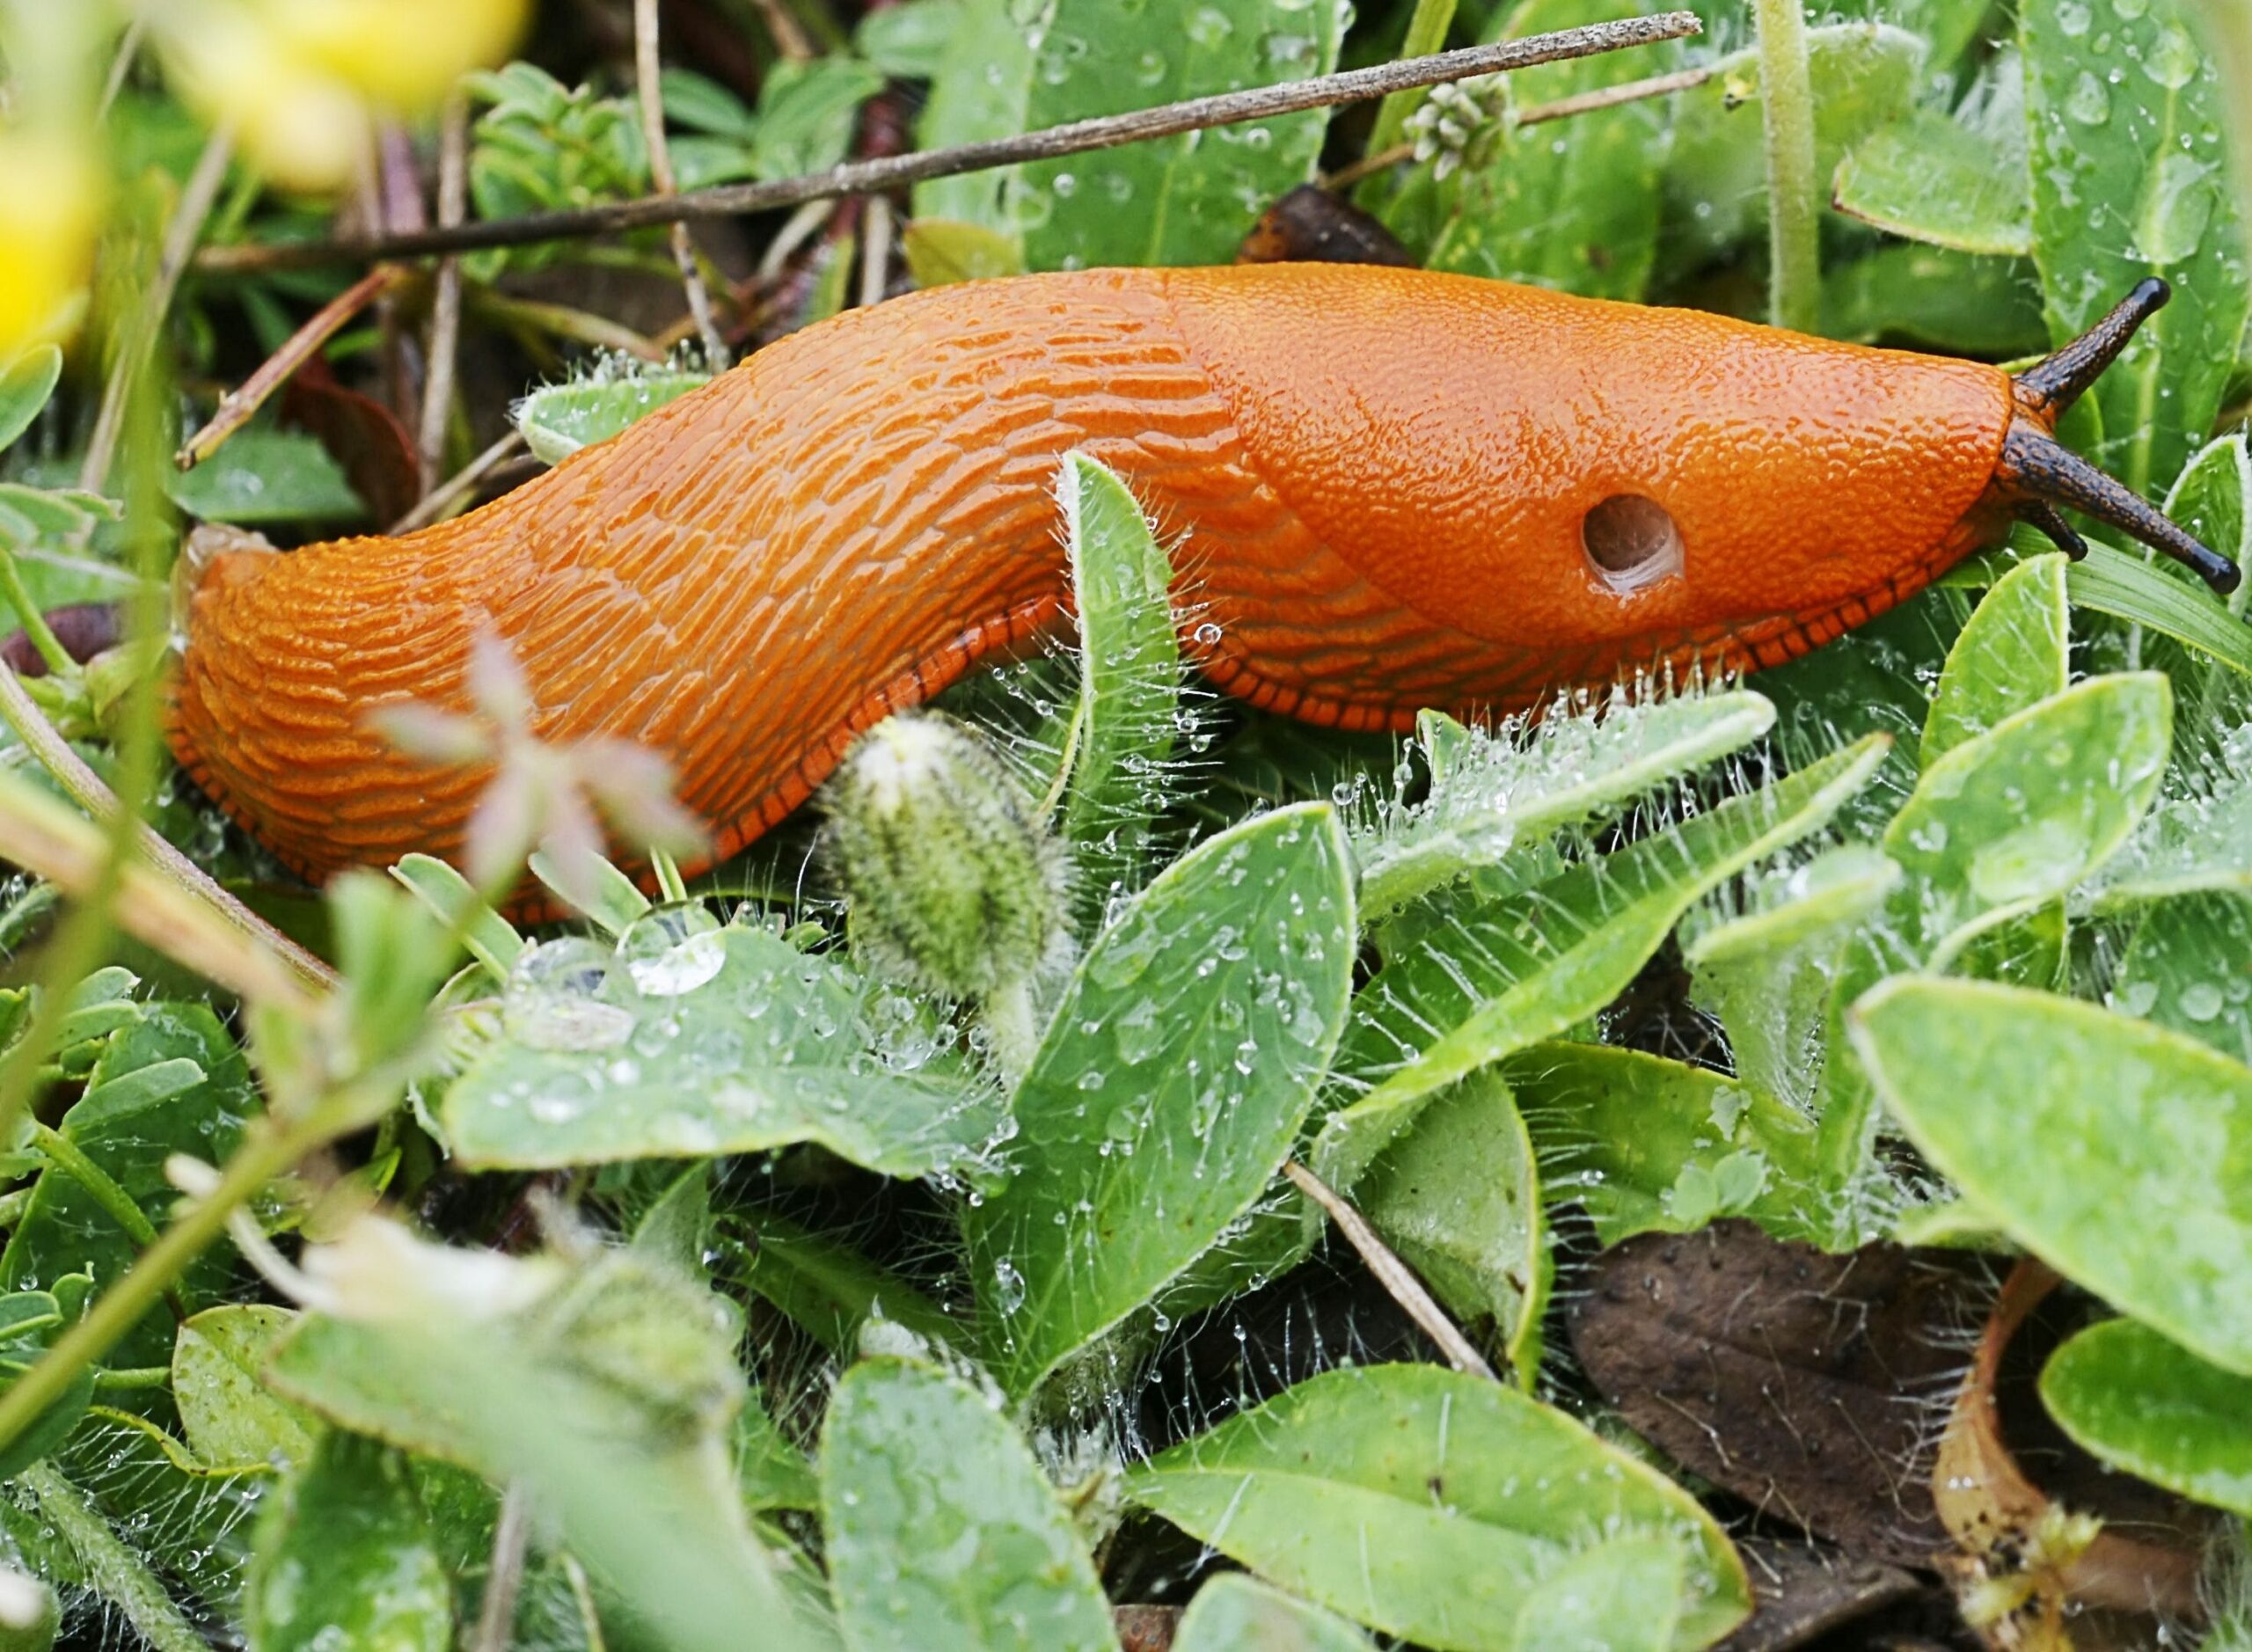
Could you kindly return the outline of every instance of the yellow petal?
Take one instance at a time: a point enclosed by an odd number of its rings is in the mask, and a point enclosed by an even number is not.
[[[426,110],[440,103],[464,71],[501,62],[521,38],[529,17],[529,0],[261,0],[258,9],[282,41],[302,61],[349,84],[377,103],[401,112]]]
[[[103,194],[99,170],[82,147],[55,135],[7,131],[0,136],[0,362],[33,344],[63,339],[74,329],[84,310]]]

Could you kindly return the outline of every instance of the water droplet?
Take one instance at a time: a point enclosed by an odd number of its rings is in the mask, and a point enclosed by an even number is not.
[[[1202,6],[1191,16],[1185,31],[1192,42],[1202,48],[1215,48],[1223,45],[1233,32],[1234,25],[1226,13],[1213,6]]]
[[[2161,32],[2160,38],[2142,64],[2146,76],[2161,87],[2176,91],[2187,85],[2197,74],[2200,62],[2197,48],[2187,32],[2181,26],[2168,23]]]
[[[636,1019],[631,1009],[604,999],[617,962],[613,951],[585,937],[567,937],[525,948],[512,969],[503,998],[503,1021],[508,1034],[530,1048],[555,1050],[586,1050],[609,1048],[624,1041],[632,1033]]]
[[[2091,73],[2083,70],[2078,77],[2065,103],[2065,111],[2072,120],[2088,126],[2102,125],[2109,120],[2110,110],[2109,95],[2102,84]]]
[[[2056,25],[2061,33],[2069,38],[2080,38],[2086,34],[2092,22],[2091,9],[2080,0],[2064,0],[2057,5],[2054,15]]]
[[[1021,1307],[1027,1294],[1026,1283],[1020,1273],[1008,1260],[1003,1259],[997,1262],[994,1271],[994,1298],[996,1305],[1003,1314],[1013,1313]]]
[[[695,990],[718,976],[727,959],[722,924],[700,903],[690,901],[654,908],[632,923],[618,942],[618,954],[625,962],[635,985],[646,995],[674,998]]]
[[[2198,982],[2183,988],[2178,996],[2178,1005],[2183,1015],[2189,1020],[2201,1023],[2210,1021],[2220,1013],[2224,1001],[2219,987],[2210,982]]]
[[[2155,265],[2185,263],[2196,253],[2210,224],[2217,201],[2212,166],[2178,151],[2161,157],[2146,203],[2138,237],[2138,250],[2144,259]]]

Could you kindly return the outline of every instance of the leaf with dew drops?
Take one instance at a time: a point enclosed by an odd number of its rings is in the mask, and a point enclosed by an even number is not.
[[[1020,1433],[990,1399],[960,1379],[916,1361],[878,1356],[849,1368],[830,1401],[820,1456],[828,1561],[840,1626],[854,1652],[1116,1652],[1110,1610],[1085,1543]]]
[[[245,1612],[251,1643],[261,1652],[339,1652],[347,1648],[382,1648],[384,1652],[444,1652],[454,1644],[453,1584],[434,1546],[430,1522],[414,1487],[406,1454],[373,1440],[337,1429],[325,1434],[306,1463],[282,1485],[262,1511],[246,1588]]]
[[[1259,1198],[1291,1150],[1344,1021],[1356,936],[1349,850],[1330,806],[1312,803],[1270,812],[1211,838],[1174,864],[1119,915],[1083,960],[1013,1100],[1019,1173],[963,1215],[993,1367],[1011,1394],[1027,1394],[1060,1363],[1133,1312],[1203,1254]]]
[[[2052,1355],[2039,1378],[2041,1397],[2053,1418],[2076,1443],[2108,1464],[2195,1500],[2252,1517],[2252,1377],[2216,1368],[2136,1319],[2117,1319],[2090,1326],[2075,1334]]]

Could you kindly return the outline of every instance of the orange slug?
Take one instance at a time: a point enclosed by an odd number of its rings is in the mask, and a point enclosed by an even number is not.
[[[1060,456],[1082,449],[1121,473],[1177,551],[1184,641],[1214,683],[1259,705],[1345,729],[1406,729],[1420,707],[1501,711],[1656,664],[1738,669],[1788,660],[1883,612],[2026,516],[2074,548],[2056,501],[2106,519],[2232,588],[2237,570],[2052,439],[2054,420],[2167,296],[2148,281],[2089,335],[2017,378],[1989,365],[1828,342],[1700,312],[1624,305],[1478,279],[1368,265],[1291,263],[1043,274],[947,287],[846,313],[794,335],[478,512],[407,536],[216,556],[192,578],[169,735],[183,767],[287,865],[311,879],[417,851],[453,857],[486,773],[409,758],[369,725],[371,708],[414,698],[461,709],[472,636],[494,626],[523,662],[544,739],[621,736],[669,757],[682,801],[712,825],[715,856],[734,853],[808,798],[862,729],[955,682],[980,659],[1068,622],[1069,593],[1053,493]]]

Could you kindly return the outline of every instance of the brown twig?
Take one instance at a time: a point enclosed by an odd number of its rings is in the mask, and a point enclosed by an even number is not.
[[[810,61],[815,55],[813,44],[803,27],[789,10],[786,0],[752,0],[780,56],[787,62],[801,62]]]
[[[380,265],[313,315],[234,391],[223,397],[210,420],[182,445],[174,457],[175,464],[184,471],[208,459],[311,358],[332,337],[371,302],[414,278],[414,272],[403,264]]]
[[[156,344],[178,284],[189,263],[223,181],[233,150],[232,127],[223,121],[210,134],[169,221],[156,274],[113,362],[91,438],[83,461],[78,485],[84,491],[102,491],[121,434],[131,386]]]
[[[1415,1275],[1385,1243],[1356,1210],[1302,1164],[1294,1159],[1284,1163],[1283,1174],[1327,1213],[1365,1261],[1371,1271],[1414,1322],[1428,1334],[1459,1372],[1499,1381],[1495,1371],[1438,1305]]]
[[[1710,78],[1715,68],[1707,65],[1618,84],[1528,107],[1516,114],[1513,124],[1521,128],[1689,90]],[[1414,158],[1415,144],[1403,142],[1363,157],[1323,178],[1323,186],[1334,192],[1343,190],[1370,176]]]
[[[127,81],[144,40],[149,25],[149,14],[142,12],[133,15],[119,41],[94,117],[98,122],[106,120]]]
[[[638,98],[652,181],[658,196],[676,196],[677,188],[665,133],[662,94],[658,0],[634,0],[635,57]],[[697,261],[687,223],[676,221],[670,225],[669,242],[690,311],[712,372],[722,371],[728,361],[727,347],[715,321],[711,301]]]
[[[1674,11],[1590,26],[1088,120],[1001,139],[844,164],[823,172],[552,213],[525,216],[407,235],[347,237],[326,242],[212,249],[201,267],[216,270],[274,269],[569,239],[678,222],[695,222],[771,209],[820,198],[872,194],[936,178],[1049,158],[1218,126],[1237,124],[1386,96],[1391,92],[1694,35],[1701,26],[1694,12]]]
[[[527,328],[556,338],[596,347],[618,351],[653,363],[662,363],[665,355],[650,339],[606,318],[560,303],[520,297],[489,287],[479,287],[468,293],[469,306],[483,317],[506,325]]]
[[[874,305],[883,299],[888,282],[888,269],[893,243],[893,216],[888,201],[880,196],[868,199],[864,215],[860,277],[857,302],[861,307]]]
[[[511,430],[443,484],[432,489],[415,508],[385,530],[394,536],[421,528],[449,516],[489,472],[523,445],[520,433]]]
[[[443,258],[437,267],[427,345],[423,393],[417,445],[425,491],[435,484],[442,459],[454,391],[461,317],[462,274],[457,255]],[[448,99],[442,119],[437,206],[439,227],[458,226],[465,215],[468,108],[466,95],[457,87]]]

